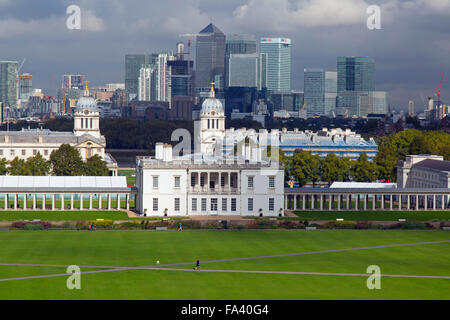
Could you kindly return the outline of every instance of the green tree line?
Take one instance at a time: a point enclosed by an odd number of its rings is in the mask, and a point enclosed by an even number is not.
[[[109,172],[105,160],[104,162],[98,154],[91,157],[85,162],[82,159],[77,149],[67,144],[62,144],[59,149],[52,152],[49,160],[45,160],[39,152],[36,155],[25,160],[17,157],[10,161],[8,161],[4,158],[0,159],[0,175],[41,176],[51,175],[60,176],[108,176]]]

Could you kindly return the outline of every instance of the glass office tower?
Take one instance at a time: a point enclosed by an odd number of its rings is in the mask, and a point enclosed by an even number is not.
[[[373,58],[365,57],[338,57],[337,60],[338,84],[338,92],[347,91],[375,91],[374,84],[374,68],[375,62]]]
[[[321,116],[330,116],[335,111],[337,94],[337,72],[330,71],[326,71],[322,69],[304,69],[304,102],[306,105],[306,109],[308,116],[318,115]]]
[[[195,83],[196,91],[197,93],[210,91],[210,83],[218,77],[223,79],[224,75],[225,61],[225,46],[226,38],[222,31],[212,24],[210,24],[202,30],[196,38],[196,60]]]
[[[0,61],[0,100],[3,104],[3,108],[8,107],[12,108],[16,108],[18,103],[17,99],[18,93],[17,81],[18,71],[18,61]]]
[[[150,67],[149,66],[154,63],[154,57],[150,54],[137,54],[133,55],[129,54],[125,56],[125,88],[127,92],[131,95],[138,95],[139,87],[139,79],[141,67],[142,68]]]
[[[260,52],[266,54],[267,54],[268,75],[267,82],[267,89],[273,91],[291,91],[291,39],[285,38],[261,38],[260,43]]]

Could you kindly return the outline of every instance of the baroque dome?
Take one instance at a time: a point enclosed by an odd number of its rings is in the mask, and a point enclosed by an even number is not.
[[[224,112],[222,103],[216,98],[215,97],[215,93],[214,88],[212,85],[211,89],[209,98],[208,98],[203,102],[201,110],[201,113],[210,113],[214,111],[217,114],[223,114]]]

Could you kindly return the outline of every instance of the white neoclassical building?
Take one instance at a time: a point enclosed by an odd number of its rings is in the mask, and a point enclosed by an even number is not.
[[[84,161],[95,155],[99,155],[107,164],[112,175],[117,175],[117,164],[110,154],[105,153],[106,141],[105,137],[101,134],[99,124],[99,111],[95,99],[89,96],[89,91],[87,86],[84,95],[79,99],[73,115],[74,121],[74,128],[73,132],[57,132],[46,129],[24,129],[21,131],[0,131],[0,157],[5,158],[10,161],[17,157],[20,159],[25,159],[35,156],[39,152],[44,158],[48,160],[52,151],[56,150],[63,144],[68,144],[74,147],[80,152],[80,156]]]
[[[174,153],[171,145],[156,143],[155,157],[143,157],[137,159],[136,178],[136,208],[139,213],[154,216],[218,215],[225,216],[278,216],[284,214],[284,169],[279,161],[262,157],[262,149],[257,145],[241,145],[240,155],[224,155],[220,148],[225,132],[225,118],[222,104],[214,95],[213,88],[209,98],[204,101],[201,112],[199,133],[195,140],[200,139],[196,153],[180,156]]]

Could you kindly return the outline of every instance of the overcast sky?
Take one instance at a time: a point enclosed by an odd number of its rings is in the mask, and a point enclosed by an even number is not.
[[[124,82],[124,55],[128,53],[150,53],[168,49],[175,49],[175,44],[183,39],[178,34],[198,32],[211,21],[226,34],[235,33],[254,33],[257,37],[270,36],[283,36],[292,38],[292,88],[303,90],[303,67],[317,67],[336,70],[336,56],[369,56],[375,59],[375,80],[376,90],[388,92],[388,99],[393,108],[406,108],[409,100],[414,100],[418,110],[424,106],[427,96],[433,95],[440,82],[441,74],[445,72],[442,88],[442,100],[450,104],[450,0],[217,0],[166,0],[162,1],[146,0],[0,0],[0,60],[27,60],[22,70],[33,74],[33,86],[44,89],[48,94],[55,94],[55,87],[60,85],[62,73],[79,73],[87,75],[92,85],[102,85],[106,83]],[[81,7],[81,30],[66,29],[66,9],[71,3]],[[379,5],[381,9],[381,30],[369,30],[366,25],[367,16],[366,10],[369,5]]]

